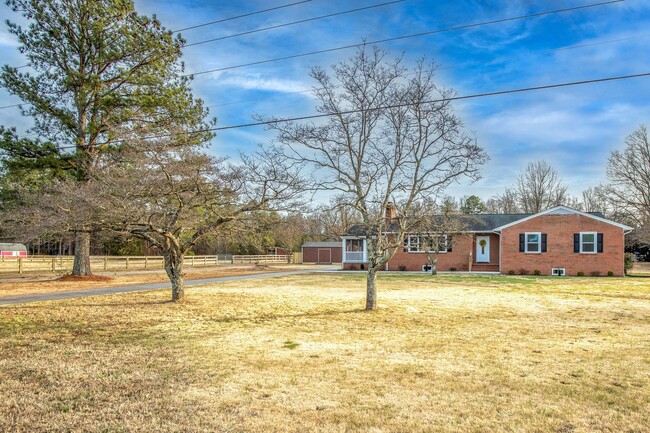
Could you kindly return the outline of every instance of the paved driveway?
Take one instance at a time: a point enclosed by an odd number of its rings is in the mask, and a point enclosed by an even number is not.
[[[6,305],[36,302],[68,299],[92,296],[105,295],[170,288],[171,286],[169,282],[156,283],[91,289],[62,292],[9,296],[0,297],[0,305]],[[248,275],[235,276],[189,280],[185,281],[186,286],[192,286],[211,283],[234,281],[264,278],[271,278],[326,271],[328,272],[337,270],[339,266],[324,266],[322,270],[313,270],[315,269],[264,273]]]

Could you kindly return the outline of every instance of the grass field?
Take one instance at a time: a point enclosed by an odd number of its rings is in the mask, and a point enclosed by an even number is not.
[[[562,278],[475,276],[380,275],[378,312],[363,313],[364,275],[319,274],[227,283],[188,289],[187,303],[180,305],[167,304],[168,290],[15,306],[0,307],[0,431],[17,432],[306,432],[650,432],[650,278]]]

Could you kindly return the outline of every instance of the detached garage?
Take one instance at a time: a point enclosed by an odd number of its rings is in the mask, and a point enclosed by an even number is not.
[[[341,242],[306,242],[302,247],[302,257],[303,263],[316,263],[321,264],[342,263],[342,246]]]

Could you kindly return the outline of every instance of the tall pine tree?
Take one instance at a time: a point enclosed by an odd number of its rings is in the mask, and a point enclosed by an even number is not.
[[[0,74],[0,82],[11,93],[23,99],[23,115],[33,117],[34,125],[31,131],[56,147],[63,158],[70,159],[73,167],[70,173],[80,183],[90,182],[103,152],[113,147],[117,132],[122,136],[126,130],[136,133],[141,129],[149,131],[158,124],[160,133],[165,133],[166,124],[182,125],[185,130],[206,129],[206,113],[200,100],[195,100],[189,89],[190,78],[184,75],[183,64],[179,61],[184,40],[164,28],[156,18],[138,15],[131,0],[7,0],[6,4],[29,21],[27,29],[8,21],[9,30],[19,39],[20,51],[27,57],[31,71],[20,72],[18,68],[5,65]],[[73,275],[90,275],[90,235],[94,228],[91,220],[75,227],[75,258]],[[203,134],[196,141],[204,141],[207,137]],[[53,163],[43,160],[43,165]],[[11,153],[11,146],[4,151]],[[57,153],[49,152],[48,158]]]

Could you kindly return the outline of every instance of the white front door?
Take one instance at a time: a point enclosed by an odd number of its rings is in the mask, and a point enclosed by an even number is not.
[[[490,236],[476,236],[476,262],[479,263],[483,262],[488,264],[490,261]]]

